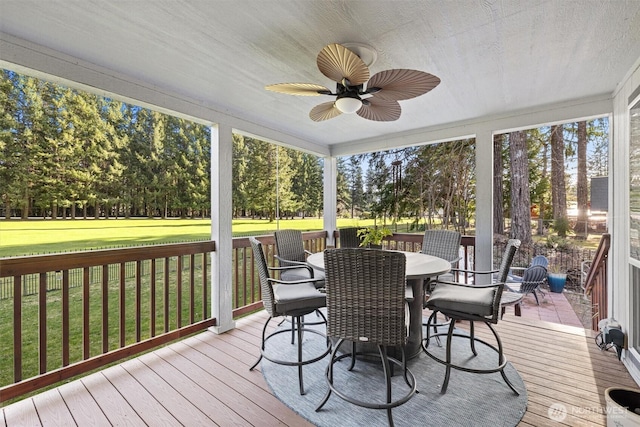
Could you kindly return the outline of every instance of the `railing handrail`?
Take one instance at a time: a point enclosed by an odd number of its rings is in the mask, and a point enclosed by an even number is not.
[[[608,254],[610,247],[610,234],[602,234],[602,236],[586,277],[584,287],[584,292],[586,296],[590,298],[591,305],[594,312],[592,315],[592,330],[599,330],[599,322],[603,319],[608,318],[608,258]]]
[[[589,297],[592,293],[594,287],[599,283],[595,280],[598,275],[600,270],[607,267],[608,252],[610,248],[610,234],[603,234],[601,238],[593,260],[589,268],[585,281],[585,294]]]
[[[195,254],[215,251],[215,241],[203,241],[199,242],[153,245],[127,248],[60,253],[56,254],[36,255],[0,258],[0,277],[8,277],[21,275],[45,273],[51,271],[67,270],[127,262]]]

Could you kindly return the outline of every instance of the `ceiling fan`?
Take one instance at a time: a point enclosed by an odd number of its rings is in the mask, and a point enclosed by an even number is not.
[[[308,96],[330,95],[336,97],[335,101],[325,102],[314,107],[309,114],[310,118],[317,122],[333,118],[343,113],[355,113],[366,119],[376,121],[395,121],[400,117],[401,107],[397,101],[409,99],[425,94],[441,83],[439,78],[429,73],[408,69],[392,69],[379,72],[370,77],[369,65],[375,60],[375,54],[372,50],[362,49],[364,45],[351,44],[360,55],[343,45],[334,43],[324,47],[317,56],[317,65],[322,74],[336,82],[335,93],[321,85],[310,83],[284,83],[265,86],[266,90],[293,95]],[[368,66],[361,58],[363,52],[373,57]]]

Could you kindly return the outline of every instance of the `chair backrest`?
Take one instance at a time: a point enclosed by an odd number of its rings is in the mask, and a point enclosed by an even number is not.
[[[524,293],[533,291],[539,286],[545,282],[547,275],[547,270],[545,266],[540,265],[536,265],[525,269],[520,287],[520,292]]]
[[[262,300],[266,311],[273,317],[275,313],[275,301],[273,289],[270,282],[270,278],[265,256],[262,247],[262,243],[253,237],[249,237],[250,243],[252,248],[255,267],[258,271],[262,294]]]
[[[537,266],[541,266],[547,268],[548,268],[549,262],[548,258],[546,256],[542,255],[536,255],[532,260],[530,264],[530,267]]]
[[[296,264],[283,262],[282,259],[305,263],[306,259],[303,240],[301,231],[286,229],[284,230],[278,230],[274,232],[277,253],[280,259],[280,266],[290,266]]]
[[[361,236],[358,236],[358,232],[359,228],[357,227],[349,227],[345,228],[339,228],[339,236],[340,248],[355,248],[359,247],[362,240]]]
[[[407,337],[405,318],[405,272],[406,258],[404,253],[360,248],[326,249],[324,256],[325,261],[327,312],[327,335],[333,337],[354,341],[365,341],[376,344],[390,346],[405,345]]]
[[[454,263],[460,259],[461,234],[457,231],[445,230],[425,230],[421,251],[424,254],[435,256],[446,260],[450,262]]]
[[[495,280],[496,283],[505,283],[507,279],[515,254],[520,246],[521,241],[517,239],[510,239],[504,251],[500,266]]]

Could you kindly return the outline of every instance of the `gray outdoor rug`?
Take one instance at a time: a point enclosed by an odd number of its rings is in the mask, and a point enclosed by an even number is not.
[[[499,373],[473,374],[453,369],[446,394],[441,395],[440,390],[446,368],[423,353],[409,362],[409,368],[415,375],[419,392],[405,404],[393,409],[393,418],[396,426],[516,426],[526,411],[527,395],[524,383],[515,369],[509,362],[504,372],[521,395],[517,397],[504,382]],[[325,378],[325,372],[330,355],[319,361],[303,367],[305,395],[299,395],[297,368],[274,364],[264,359],[261,363],[261,370],[274,395],[297,413],[317,426],[383,426],[388,424],[386,411],[359,407],[342,400],[334,392],[319,413],[314,411],[328,388]],[[384,380],[381,364],[372,362],[357,361],[353,371],[347,371],[349,358],[335,364],[334,373],[334,384],[346,393],[355,396],[360,400],[384,402]],[[467,340],[462,338],[454,339],[452,350],[453,358],[459,362],[463,360],[470,367],[496,366],[497,354],[483,344],[477,343],[478,356],[473,357]],[[267,344],[267,351],[275,351],[287,360],[296,360],[296,345],[290,344],[291,335],[284,333],[273,338]],[[321,355],[325,340],[316,334],[305,334],[303,344],[305,354]],[[397,368],[393,378],[394,396],[405,395],[408,388]],[[443,357],[445,338],[439,348],[432,339],[432,345]],[[291,327],[286,321],[281,327]],[[348,348],[346,343],[342,348]]]

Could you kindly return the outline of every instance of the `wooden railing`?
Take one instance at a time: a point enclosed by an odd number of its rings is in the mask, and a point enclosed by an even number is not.
[[[598,322],[608,317],[607,278],[608,273],[607,262],[610,245],[610,234],[603,234],[600,241],[594,257],[589,268],[584,284],[585,295],[590,297],[592,309],[592,329],[596,331],[599,330]]]
[[[213,241],[174,244],[62,254],[8,258],[0,259],[0,278],[9,277],[13,279],[13,298],[3,301],[3,313],[14,312],[0,328],[4,360],[13,359],[13,383],[0,388],[0,402],[8,400],[149,349],[216,324],[216,319],[210,317],[210,253],[216,249]],[[23,296],[23,280],[31,275],[38,275],[38,294]],[[63,283],[60,291],[50,292],[48,284],[52,274]],[[128,279],[124,273],[129,262],[135,265],[135,277]],[[91,269],[101,269],[100,280],[96,283],[89,280],[93,275]],[[75,276],[80,278],[81,284],[72,283]],[[12,329],[13,339],[8,337],[7,328]]]

